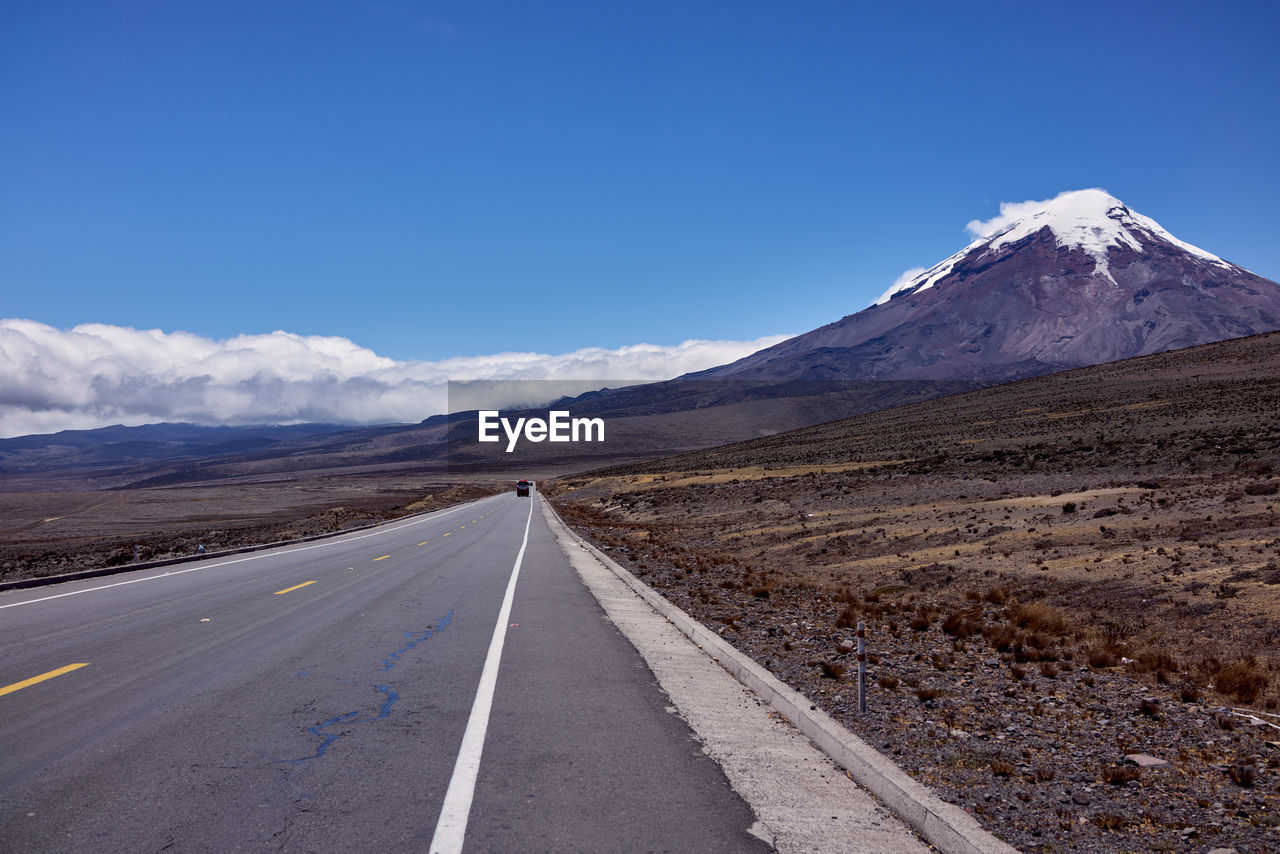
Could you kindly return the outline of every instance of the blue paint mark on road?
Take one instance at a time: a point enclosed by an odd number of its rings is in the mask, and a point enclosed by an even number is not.
[[[386,696],[375,716],[357,719],[358,710],[334,717],[308,729],[311,734],[318,736],[320,740],[315,753],[309,756],[297,758],[283,758],[276,761],[294,766],[285,775],[283,782],[287,791],[294,790],[299,799],[309,799],[313,797],[309,792],[302,790],[296,785],[295,778],[314,761],[324,756],[331,745],[349,732],[349,727],[372,723],[387,718],[390,714],[391,708],[399,699],[399,694],[389,686],[379,685],[374,688]]]
[[[417,632],[406,632],[405,637],[410,640],[408,644],[382,660],[382,673],[391,670],[400,659],[408,652],[424,641],[429,639],[437,633],[444,630],[452,621],[454,611],[450,610],[442,619],[436,627]]]
[[[400,695],[389,685],[374,685],[373,689],[384,696],[378,711],[370,716],[361,718],[359,709],[332,717],[307,729],[309,733],[319,738],[319,742],[313,755],[295,758],[282,757],[273,761],[289,766],[280,783],[286,792],[300,799],[310,799],[313,795],[297,786],[296,778],[315,761],[323,757],[331,746],[354,727],[372,723],[388,718],[395,703],[400,699]],[[405,637],[410,642],[383,659],[380,672],[389,671],[409,652],[447,627],[452,621],[454,611],[450,610],[435,627],[415,632],[406,632]],[[310,670],[299,670],[296,675],[301,676],[309,675]],[[353,680],[338,680],[344,684],[358,684]]]

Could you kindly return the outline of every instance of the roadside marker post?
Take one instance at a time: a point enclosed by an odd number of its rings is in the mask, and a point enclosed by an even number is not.
[[[866,703],[865,690],[866,686],[865,647],[865,621],[857,621],[857,664],[858,674],[857,695],[859,713],[866,712]]]

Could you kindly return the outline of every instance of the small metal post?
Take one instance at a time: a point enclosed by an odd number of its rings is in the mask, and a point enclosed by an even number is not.
[[[865,622],[860,620],[857,624],[857,661],[858,675],[857,696],[859,712],[866,712],[866,690]]]

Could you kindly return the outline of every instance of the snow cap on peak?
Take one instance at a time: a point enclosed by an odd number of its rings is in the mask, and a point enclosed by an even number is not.
[[[1001,202],[999,215],[988,220],[972,220],[964,227],[973,239],[984,239],[1014,231],[1033,233],[1047,224],[1063,238],[1073,231],[1085,231],[1106,222],[1111,211],[1116,208],[1127,210],[1122,202],[1100,188],[1064,192],[1049,201]]]
[[[1000,215],[985,221],[974,220],[966,225],[966,231],[979,240],[989,241],[987,248],[993,250],[1025,238],[1048,226],[1056,236],[1059,246],[1080,248],[1094,257],[1097,262],[1096,273],[1110,277],[1107,256],[1110,247],[1125,246],[1137,251],[1143,251],[1135,232],[1143,232],[1149,237],[1171,243],[1203,260],[1225,267],[1230,265],[1214,255],[1177,239],[1152,219],[1131,211],[1118,199],[1098,187],[1084,190],[1065,192],[1050,200],[1000,204]]]
[[[1233,266],[1211,253],[1177,239],[1153,220],[1130,210],[1118,199],[1098,187],[1081,190],[1064,192],[1050,200],[1000,203],[1000,214],[988,220],[972,220],[964,227],[974,241],[959,252],[927,270],[914,269],[906,272],[874,304],[881,305],[898,293],[923,290],[932,286],[949,274],[959,261],[974,251],[994,251],[1037,233],[1047,226],[1054,234],[1059,246],[1081,249],[1092,256],[1096,263],[1094,274],[1112,278],[1108,266],[1109,248],[1123,246],[1141,252],[1143,247],[1137,236],[1168,242],[1203,260],[1225,268]]]

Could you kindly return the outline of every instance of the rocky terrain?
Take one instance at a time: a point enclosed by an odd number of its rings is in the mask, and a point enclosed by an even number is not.
[[[557,480],[545,486],[565,518],[643,579],[736,645],[1013,845],[1025,851],[1277,851],[1280,843],[1280,335],[1265,335],[1029,380],[731,446]],[[868,626],[868,712],[858,714],[851,640],[858,620]]]

